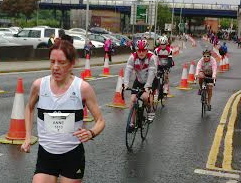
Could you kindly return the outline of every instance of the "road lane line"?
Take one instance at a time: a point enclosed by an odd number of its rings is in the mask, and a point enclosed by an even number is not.
[[[225,183],[238,183],[238,181],[236,180],[229,180],[229,181]]]
[[[217,128],[214,138],[209,154],[208,159],[206,164],[206,168],[209,169],[215,169],[216,166],[215,166],[217,159],[217,155],[218,157],[219,150],[221,143],[221,142],[223,135],[224,129],[224,125],[226,124],[229,112],[229,110],[236,96],[240,94],[241,92],[241,90],[232,95],[227,102],[220,119],[220,122]]]
[[[214,171],[199,169],[195,169],[194,172],[195,173],[199,174],[208,175],[214,176],[227,178],[238,179],[240,178],[240,175],[236,174],[227,173],[218,171]]]
[[[232,170],[232,165],[231,167],[232,161],[232,157],[233,148],[232,143],[233,145],[233,140],[234,126],[237,118],[238,108],[239,103],[241,98],[241,95],[238,95],[235,100],[232,106],[231,114],[229,120],[227,127],[227,130],[224,142],[224,146],[223,159],[222,168],[225,170]]]
[[[2,152],[1,154],[0,152],[0,156],[3,156]]]

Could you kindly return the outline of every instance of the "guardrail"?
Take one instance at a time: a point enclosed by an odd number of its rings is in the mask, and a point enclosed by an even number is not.
[[[33,49],[33,46],[29,46],[31,45],[27,46],[0,46],[0,61],[24,61],[41,60],[45,60],[49,59],[49,49]],[[115,48],[115,54],[118,55],[124,54],[131,53],[131,51],[129,47],[124,46],[120,46]],[[102,57],[104,58],[105,53],[103,48],[94,48],[92,51],[92,57]],[[83,58],[84,58],[84,50],[82,49],[78,49],[77,51],[78,57]]]
[[[205,9],[224,10],[238,10],[238,5],[223,4],[219,4],[195,3],[190,3],[170,2],[160,2],[158,0],[157,2],[165,4],[171,8],[178,8],[197,9]],[[143,5],[148,5],[151,3],[155,3],[156,1],[146,1],[138,2],[131,0],[119,1],[121,0],[89,0],[89,4],[92,5],[100,5],[119,6],[130,6],[137,3]],[[87,0],[39,0],[40,3],[65,4],[87,4]]]

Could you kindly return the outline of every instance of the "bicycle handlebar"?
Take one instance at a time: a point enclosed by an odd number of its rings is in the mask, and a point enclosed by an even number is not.
[[[209,79],[213,80],[213,83],[215,87],[216,81],[216,77],[215,79],[211,77],[205,77],[202,79],[206,80],[204,79]],[[194,79],[194,83],[195,85],[197,81],[197,77],[195,77]]]
[[[122,90],[121,94],[123,101],[124,99],[124,91],[127,90],[134,92],[137,92],[136,96],[137,94],[138,98],[140,98],[139,94],[142,93],[146,92],[145,91],[145,88],[135,88],[137,89],[133,88],[129,88],[131,87],[125,88],[124,84],[122,84]],[[150,99],[150,98],[149,96],[148,99],[148,103]]]

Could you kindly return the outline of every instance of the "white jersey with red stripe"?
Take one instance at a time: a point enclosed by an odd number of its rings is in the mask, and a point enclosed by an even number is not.
[[[155,76],[157,70],[157,66],[156,61],[157,63],[157,58],[153,53],[149,51],[144,59],[139,59],[136,52],[130,55],[129,60],[128,58],[126,69],[125,67],[124,83],[127,87],[129,84],[130,78],[133,70],[134,71],[135,71],[136,78],[140,83],[145,84],[144,88],[151,87],[152,85],[152,83]]]
[[[154,52],[158,57],[158,65],[167,65],[168,63],[168,57],[172,57],[172,51],[170,47],[166,46],[166,47],[167,48],[163,49],[160,47],[156,48],[154,51]]]

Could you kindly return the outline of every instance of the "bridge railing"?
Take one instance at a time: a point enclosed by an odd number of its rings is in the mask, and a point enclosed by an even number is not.
[[[165,2],[162,4],[165,4],[171,8],[179,8],[198,9],[205,9],[224,10],[238,10],[238,5],[220,4],[210,4],[204,3],[206,4],[198,3],[179,3],[173,2],[175,3],[169,2]],[[117,0],[89,0],[89,4],[92,5],[100,5],[119,6],[130,6],[135,3],[137,3],[136,1],[132,0],[121,0],[123,1]],[[69,4],[78,4],[83,2],[83,4],[87,4],[87,0],[40,0],[40,3],[50,3]],[[154,1],[143,1],[139,3],[143,5],[149,5],[150,2],[156,2]],[[158,2],[161,3],[163,2]]]
[[[238,8],[238,6],[236,5],[220,4],[210,4],[194,3],[174,3],[174,8],[180,8],[197,9],[208,9],[225,10],[237,10]],[[167,3],[171,8],[173,7],[173,3]]]
[[[44,3],[59,4],[79,4],[80,2],[80,0],[39,0],[40,3]]]
[[[164,2],[164,4],[165,4],[171,8],[174,6],[174,8],[180,8],[199,9],[209,9],[226,10],[236,10],[238,9],[238,5],[220,4],[210,4],[204,3],[206,4],[198,3],[180,3]],[[136,1],[130,0],[121,1],[115,0],[89,0],[89,4],[98,5],[107,5],[126,6],[130,6],[135,3],[136,3]],[[151,1],[150,1],[143,1],[139,3],[143,5],[148,5]],[[83,3],[86,4],[88,0],[84,0]],[[152,2],[156,2],[154,1],[152,1]],[[159,3],[161,3],[160,1]]]

